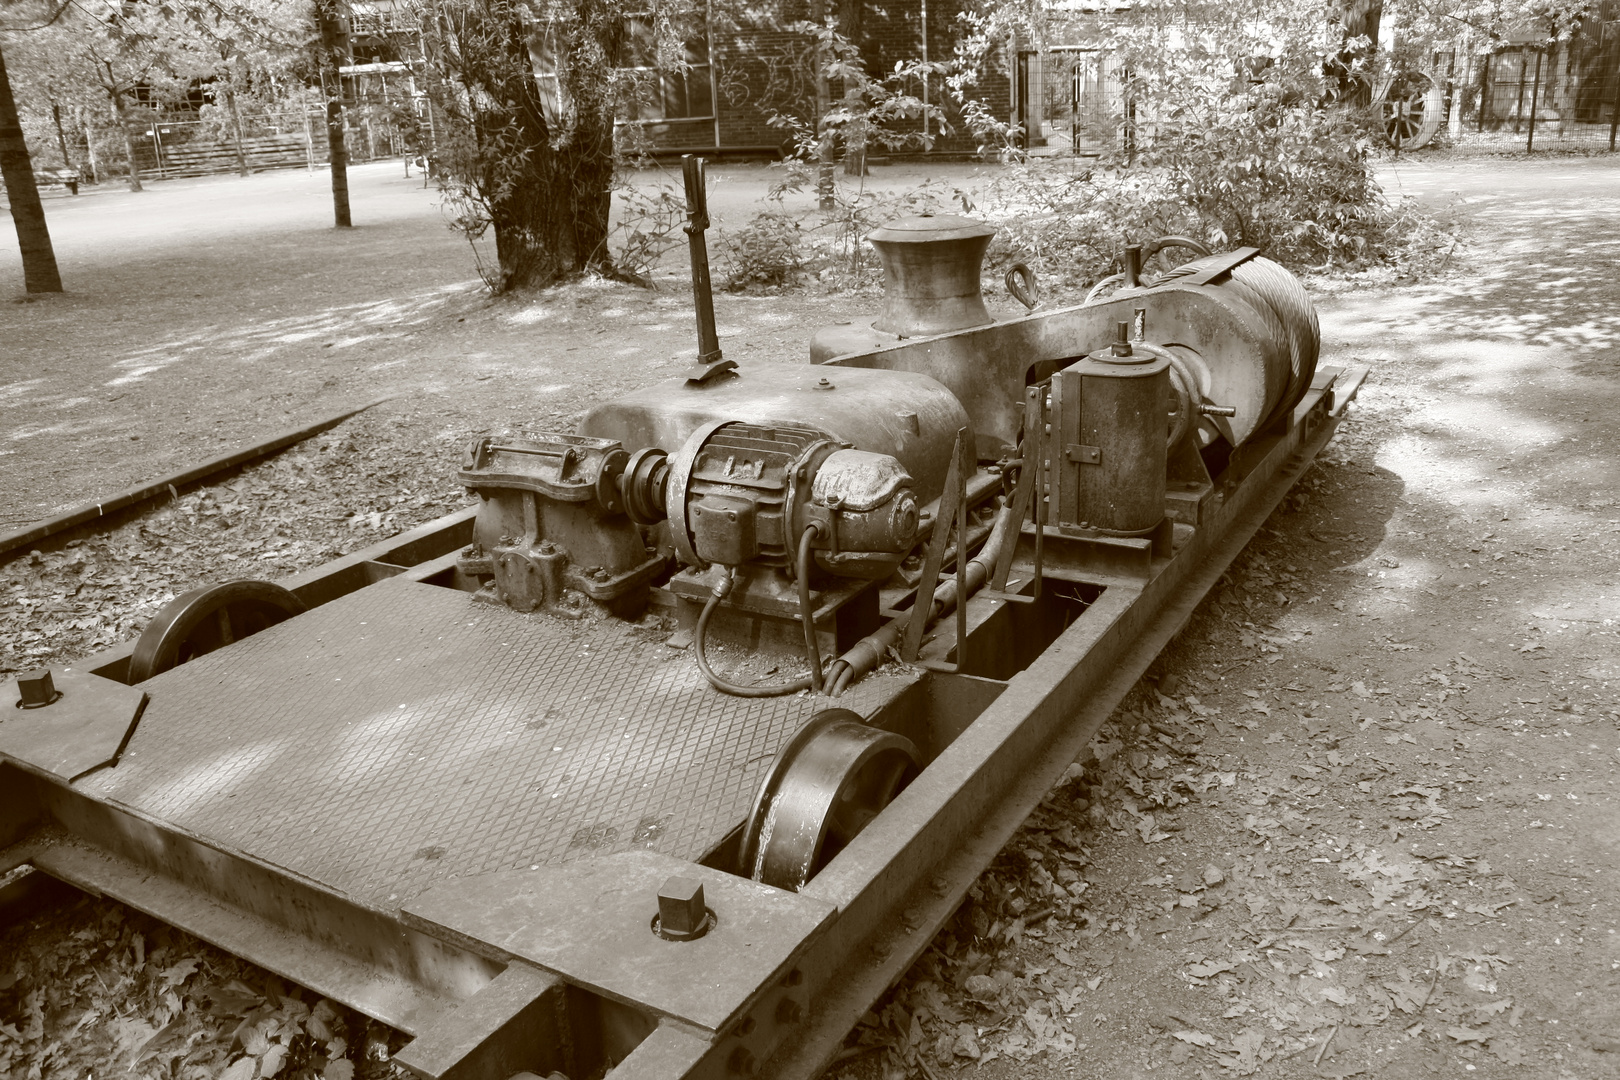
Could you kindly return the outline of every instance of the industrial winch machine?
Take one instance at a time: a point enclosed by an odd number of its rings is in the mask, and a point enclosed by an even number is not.
[[[689,372],[594,407],[574,431],[474,439],[458,468],[476,506],[281,582],[234,581],[178,596],[137,640],[81,663],[17,678],[0,715],[0,874],[46,876],[129,904],[413,1036],[396,1059],[424,1078],[503,1080],[525,1073],[568,1080],[817,1075],[860,1016],[907,967],[1332,435],[1366,368],[1319,365],[1317,317],[1300,283],[1251,248],[1212,254],[1175,236],[1126,252],[1123,272],[1079,305],[1040,307],[1023,267],[1008,276],[1027,313],[998,321],[985,308],[979,277],[993,228],[962,217],[921,215],[871,233],[886,276],[881,312],[816,331],[806,361],[739,365],[720,356],[708,290],[701,162],[686,163],[700,351]],[[1192,260],[1149,281],[1143,262],[1168,245],[1194,248]]]

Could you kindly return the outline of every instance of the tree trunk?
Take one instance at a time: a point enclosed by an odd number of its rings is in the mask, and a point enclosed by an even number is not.
[[[101,172],[94,145],[94,133],[89,124],[87,117],[81,112],[78,118],[78,122],[82,128],[86,144],[86,154],[89,171],[89,178],[92,183],[99,183],[101,176]]]
[[[531,65],[527,34],[521,18],[494,6],[489,17],[504,19],[499,57],[491,56],[482,84],[500,88],[491,97],[507,106],[475,114],[473,124],[478,149],[476,178],[469,178],[487,208],[501,274],[492,285],[499,292],[540,287],[588,270],[616,274],[608,248],[609,217],[614,158],[611,74],[603,65],[571,64],[564,89],[574,114],[559,121],[561,139],[548,122]],[[611,56],[622,29],[617,14],[603,0],[582,0],[579,6],[579,38],[596,42]]]
[[[111,64],[106,64],[109,80],[104,86],[113,104],[116,119],[124,140],[129,173],[129,189],[133,192],[141,192],[143,188],[133,138],[130,131],[121,89],[112,77]]]
[[[30,159],[2,55],[0,55],[0,177],[8,193],[24,271],[25,290],[30,293],[63,291],[61,281]]]
[[[1347,0],[1342,10],[1341,23],[1345,42],[1357,38],[1367,38],[1367,45],[1344,49],[1328,66],[1339,76],[1340,100],[1361,107],[1370,106],[1372,86],[1364,77],[1359,78],[1351,74],[1357,60],[1370,60],[1377,51],[1383,4],[1383,0]]]
[[[315,14],[320,34],[319,49],[322,87],[325,98],[325,111],[335,226],[341,228],[352,227],[347,179],[348,159],[342,103],[341,67],[344,51],[344,34],[337,0],[317,0]]]
[[[72,159],[70,158],[65,138],[65,134],[62,124],[59,104],[54,99],[51,103],[52,115],[64,168],[70,169],[74,167]]]
[[[227,102],[232,121],[235,155],[237,159],[239,175],[244,178],[249,177],[250,173],[244,151],[241,119],[234,88],[227,84],[226,91]]]
[[[817,46],[812,55],[814,74],[813,82],[816,117],[818,171],[817,178],[818,208],[823,211],[832,211],[836,205],[834,168],[836,132],[827,125],[827,117],[831,110],[831,90],[826,74],[829,58],[827,49],[818,35]],[[812,0],[810,10],[812,20],[820,27],[825,17],[823,0]]]

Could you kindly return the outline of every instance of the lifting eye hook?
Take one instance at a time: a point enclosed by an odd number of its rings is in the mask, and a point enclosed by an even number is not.
[[[1034,310],[1040,303],[1039,288],[1035,273],[1026,263],[1018,262],[1009,267],[1004,276],[1005,285],[1009,293],[1029,310]]]

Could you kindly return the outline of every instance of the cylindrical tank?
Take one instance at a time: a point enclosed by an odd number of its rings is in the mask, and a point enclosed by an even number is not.
[[[961,216],[923,214],[891,222],[867,234],[885,270],[884,303],[879,317],[872,325],[876,330],[906,338],[928,336],[991,323],[993,319],[986,308],[981,289],[982,262],[995,229],[985,223]]]
[[[1122,341],[1109,350],[1093,353],[1062,370],[1052,383],[1052,434],[1047,456],[1058,476],[1056,519],[1060,525],[1078,526],[1117,536],[1140,536],[1153,532],[1165,517],[1167,446],[1165,402],[1170,391],[1168,360],[1133,349]]]

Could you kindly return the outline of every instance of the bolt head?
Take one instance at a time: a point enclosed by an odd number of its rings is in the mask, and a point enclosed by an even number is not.
[[[732,1073],[750,1077],[758,1075],[759,1071],[759,1063],[752,1051],[745,1047],[737,1047],[730,1057],[728,1065]]]
[[[702,883],[693,879],[675,876],[668,879],[660,889],[658,895],[660,933],[666,937],[680,939],[697,937],[706,931],[708,918]]]
[[[802,1015],[803,1010],[799,1002],[794,999],[785,997],[780,1000],[776,1009],[776,1019],[779,1024],[790,1025],[798,1023]]]
[[[18,705],[23,708],[36,708],[49,705],[60,696],[54,686],[54,682],[50,669],[41,669],[20,675],[17,680],[20,697]]]

